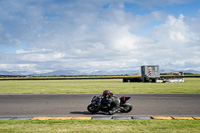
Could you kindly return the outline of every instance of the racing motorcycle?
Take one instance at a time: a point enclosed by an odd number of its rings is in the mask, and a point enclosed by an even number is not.
[[[109,101],[105,100],[107,101],[104,100],[106,99],[101,96],[94,96],[91,101],[91,104],[88,105],[87,110],[92,113],[96,113],[100,111],[107,112],[108,112],[110,108],[110,104]],[[125,101],[127,101],[131,98],[129,97],[125,97],[123,96],[119,98],[118,99],[120,103],[120,107],[118,111],[122,113],[127,113],[131,111],[132,109],[132,105],[129,103]]]

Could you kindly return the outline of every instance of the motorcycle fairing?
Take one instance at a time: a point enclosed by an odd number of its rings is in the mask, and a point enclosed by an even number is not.
[[[127,103],[125,102],[131,98],[129,97],[128,97],[122,96],[120,99],[120,103],[122,104]]]

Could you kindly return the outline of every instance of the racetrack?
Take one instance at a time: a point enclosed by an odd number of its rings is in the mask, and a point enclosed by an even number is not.
[[[44,94],[36,95],[29,94],[25,95],[0,95],[0,117],[16,117],[39,116],[100,116],[105,115],[102,113],[92,114],[87,111],[87,107],[91,100],[93,96],[98,94]],[[118,96],[129,96],[132,98],[128,101],[133,105],[133,110],[128,113],[116,113],[115,116],[130,116],[134,115],[145,116],[156,116],[154,115],[163,116],[200,116],[200,94],[115,94]]]

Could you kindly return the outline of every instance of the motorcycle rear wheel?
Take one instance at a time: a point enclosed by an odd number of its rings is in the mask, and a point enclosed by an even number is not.
[[[89,106],[88,104],[87,110],[92,113],[96,113],[99,112],[99,107],[95,106],[94,104],[90,104]]]
[[[126,103],[120,106],[123,108],[123,110],[122,108],[120,112],[125,113],[127,113],[131,111],[132,109],[132,105],[130,103]]]

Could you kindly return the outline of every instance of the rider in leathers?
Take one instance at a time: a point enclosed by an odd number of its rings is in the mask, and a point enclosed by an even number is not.
[[[103,97],[102,102],[109,101],[110,108],[108,112],[105,113],[108,114],[112,115],[118,111],[120,107],[120,102],[118,97],[117,99],[117,97],[113,95],[114,94],[109,91],[109,90],[105,90],[103,93]]]

